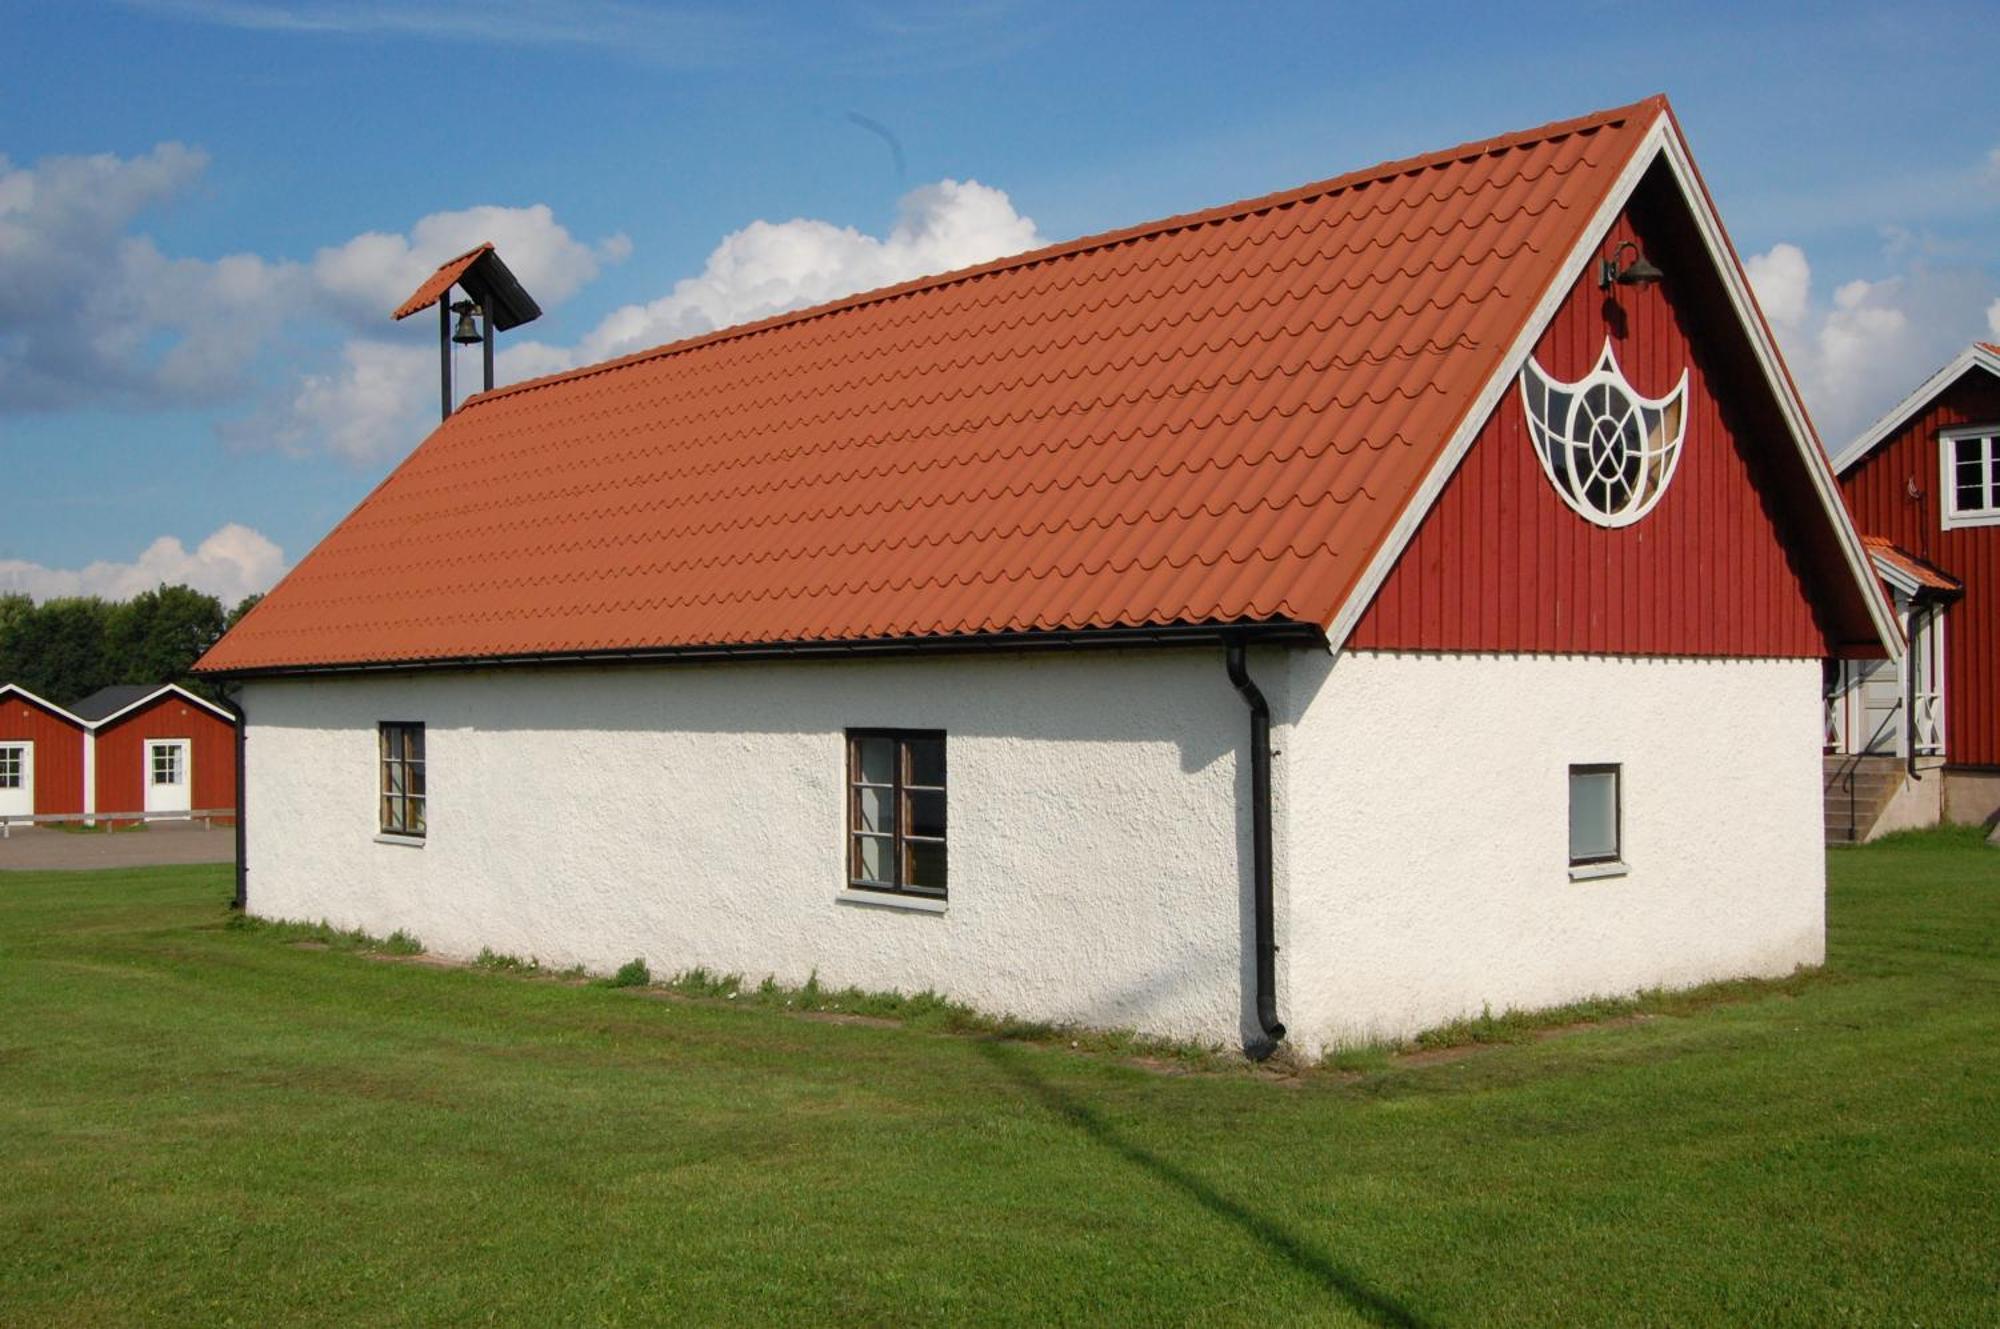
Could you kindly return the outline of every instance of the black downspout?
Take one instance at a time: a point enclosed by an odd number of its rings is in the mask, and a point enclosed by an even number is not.
[[[237,698],[241,690],[239,685],[235,688],[221,688],[222,703],[234,719],[235,770],[234,779],[235,821],[235,858],[234,891],[231,908],[242,912],[247,906],[247,836],[245,816],[245,800],[246,780],[245,758],[247,735],[245,714]]]
[[[1268,702],[1247,672],[1245,645],[1239,638],[1226,644],[1226,665],[1229,679],[1248,705],[1251,719],[1251,797],[1255,971],[1256,980],[1255,1005],[1261,1036],[1245,1047],[1246,1054],[1258,1062],[1270,1057],[1284,1037],[1286,1029],[1277,1017],[1276,1002],[1271,785],[1270,710]]]

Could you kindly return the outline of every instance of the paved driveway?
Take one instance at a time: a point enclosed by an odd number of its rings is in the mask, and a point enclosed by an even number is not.
[[[112,833],[70,833],[46,827],[14,827],[8,837],[0,840],[0,871],[82,869],[234,862],[235,829],[227,827],[204,828],[197,823],[157,822],[143,830]]]

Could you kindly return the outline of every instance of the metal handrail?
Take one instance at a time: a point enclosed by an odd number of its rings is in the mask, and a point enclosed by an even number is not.
[[[184,821],[201,820],[205,826],[212,826],[213,819],[236,816],[236,808],[211,808],[180,811],[127,811],[21,815],[0,813],[0,839],[10,838],[13,826],[64,823]]]

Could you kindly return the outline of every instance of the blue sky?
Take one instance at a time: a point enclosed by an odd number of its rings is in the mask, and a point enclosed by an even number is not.
[[[385,313],[435,262],[490,234],[549,312],[508,339],[502,377],[542,371],[882,281],[1259,192],[1667,91],[1830,444],[1848,437],[1971,338],[2000,335],[2000,27],[1990,6],[1245,5],[973,4],[658,5],[604,0],[157,0],[0,3],[0,448],[14,501],[0,530],[0,588],[126,594],[164,575],[231,595],[260,586],[304,552],[419,440],[435,414],[433,323],[390,326]]]

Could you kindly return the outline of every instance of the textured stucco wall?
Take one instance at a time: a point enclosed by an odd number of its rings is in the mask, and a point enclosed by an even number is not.
[[[1286,1013],[1296,1039],[1307,1048],[1407,1034],[1460,1016],[1741,975],[1777,975],[1824,958],[1824,873],[1821,800],[1820,666],[1814,661],[1737,661],[1348,653],[1335,660],[1303,651],[1292,658],[1293,701],[1304,709],[1290,738],[1291,913]],[[1567,869],[1567,766],[1592,762],[1623,763],[1625,876],[1572,882]]]
[[[600,670],[519,670],[250,685],[249,904],[257,914],[413,933],[446,956],[493,950],[604,970],[640,954],[661,975],[690,967],[910,991],[930,987],[989,1010],[1234,1043],[1251,1030],[1246,712],[1215,650]],[[1735,975],[1783,973],[1824,953],[1817,663],[1253,652],[1252,671],[1273,703],[1280,1011],[1301,1049],[1408,1032],[1464,1014]],[[845,727],[943,728],[949,735],[952,900],[942,916],[842,905]],[[1629,876],[1572,883],[1567,870],[1567,764],[1623,761]],[[376,721],[427,723],[432,834],[422,849],[375,843]]]
[[[379,933],[405,928],[442,955],[471,956],[482,948],[603,970],[642,955],[657,975],[692,967],[877,989],[936,989],[991,1011],[1235,1042],[1244,1030],[1248,853],[1245,709],[1216,650],[909,661],[774,663],[597,670],[537,670],[252,683],[248,688],[249,907],[260,916],[327,920]],[[951,901],[943,916],[842,905],[845,727],[943,728],[948,733]],[[431,834],[421,849],[376,843],[377,721],[426,722]],[[1284,657],[1253,658],[1282,707]]]

